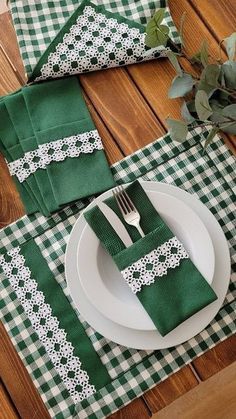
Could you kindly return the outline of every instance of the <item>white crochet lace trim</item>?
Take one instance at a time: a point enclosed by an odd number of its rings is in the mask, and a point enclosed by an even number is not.
[[[150,285],[155,282],[155,280],[167,274],[169,269],[173,269],[180,265],[180,261],[189,257],[181,242],[176,238],[178,237],[174,237],[169,240],[140,259],[131,265],[126,268],[121,272],[125,280],[130,287],[134,294],[135,293],[140,292],[143,285]]]
[[[97,130],[93,130],[85,133],[75,135],[40,145],[36,149],[25,153],[23,157],[7,164],[8,165],[11,175],[16,175],[20,183],[25,181],[28,177],[39,169],[45,169],[52,162],[64,161],[67,157],[71,158],[78,157],[83,153],[93,153],[94,151],[103,149],[102,142]]]
[[[158,47],[149,51],[145,44],[145,33],[141,33],[138,28],[131,28],[125,23],[119,23],[117,19],[108,17],[102,13],[97,13],[95,9],[90,6],[86,6],[74,25],[72,25],[68,33],[65,34],[62,42],[55,47],[55,51],[49,54],[47,63],[44,64],[40,70],[41,74],[35,81],[42,80],[46,78],[54,78],[61,77],[67,74],[73,74],[130,64],[140,61],[154,58],[156,53],[163,49]]]
[[[72,398],[75,403],[83,400],[91,395],[95,392],[95,387],[89,383],[89,377],[86,371],[82,369],[81,362],[79,358],[73,355],[74,349],[71,343],[67,341],[65,329],[60,328],[58,319],[52,315],[52,310],[49,304],[45,303],[45,297],[42,291],[37,290],[37,281],[31,277],[31,271],[25,264],[25,260],[24,256],[20,254],[20,248],[16,247],[7,253],[7,261],[2,254],[0,257],[0,265],[8,278],[34,328],[45,348],[56,370],[62,379]]]

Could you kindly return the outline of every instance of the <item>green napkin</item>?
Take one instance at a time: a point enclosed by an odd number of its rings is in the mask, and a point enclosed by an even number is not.
[[[39,59],[30,77],[29,81],[36,81],[62,77],[75,74],[104,69],[111,67],[122,66],[141,62],[145,60],[150,60],[161,56],[165,56],[166,49],[175,49],[174,42],[168,41],[166,47],[162,46],[151,48],[147,47],[145,43],[145,26],[138,22],[120,15],[121,14],[108,11],[103,5],[96,5],[88,0],[83,0],[78,7],[65,23]],[[171,17],[166,9],[162,11],[165,15],[164,24],[170,25]],[[124,7],[129,8],[127,0],[122,0],[120,10]],[[133,7],[139,9],[137,5]],[[131,15],[132,6],[129,14]]]
[[[20,143],[13,124],[10,118],[5,105],[4,101],[0,98],[0,150],[6,159],[8,164],[15,160],[22,157],[24,153]],[[35,191],[37,191],[37,185],[33,176],[30,176],[24,184],[19,182],[18,178],[14,175],[14,181],[19,192],[26,212],[29,214],[39,211],[41,209],[40,204],[36,195]]]
[[[127,192],[141,216],[141,226],[146,236],[142,239],[134,226],[125,225],[134,243],[127,249],[97,206],[84,213],[85,218],[117,265],[131,291],[135,293],[163,337],[188,318],[218,298],[216,294],[192,262],[183,246],[162,219],[150,201],[139,182],[135,182],[127,187]],[[104,201],[113,209],[123,222],[122,216],[113,197]]]
[[[82,95],[81,88],[76,77],[72,77],[65,79],[42,83],[29,86],[23,89],[23,93],[37,142],[43,156],[44,161],[50,161],[47,165],[47,169],[55,198],[58,205],[63,205],[72,201],[105,191],[114,185],[114,181],[103,149],[101,140],[92,120],[86,104]]]
[[[22,91],[19,91],[14,94],[5,97],[4,101],[10,117],[13,123],[19,139],[20,144],[24,153],[30,152],[38,147],[38,146],[31,123],[23,96]],[[52,212],[58,209],[58,206],[54,197],[52,188],[50,183],[50,179],[47,172],[47,167],[45,171],[40,169],[31,174],[30,177],[34,178],[36,182],[35,186],[34,191],[40,203],[41,211],[44,215],[48,216]]]

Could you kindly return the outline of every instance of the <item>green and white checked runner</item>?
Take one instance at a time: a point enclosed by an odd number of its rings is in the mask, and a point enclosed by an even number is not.
[[[15,346],[43,400],[52,418],[104,418],[157,384],[206,351],[235,332],[236,328],[236,255],[234,217],[235,181],[234,183],[235,159],[219,137],[209,148],[203,156],[201,142],[204,133],[196,129],[183,144],[174,144],[167,135],[112,166],[112,172],[117,183],[131,182],[135,179],[154,180],[170,183],[180,187],[193,194],[204,202],[213,213],[221,225],[228,240],[232,261],[232,277],[224,304],[215,318],[207,328],[187,342],[176,347],[158,351],[139,351],[120,346],[106,339],[90,327],[75,309],[69,307],[69,301],[73,305],[69,296],[64,273],[64,257],[66,245],[71,229],[81,210],[89,202],[79,202],[71,205],[49,218],[37,214],[29,217],[25,216],[0,232],[0,263],[5,260],[5,271],[1,273],[1,318]],[[86,387],[86,377],[82,375],[81,382],[87,392],[85,398],[73,390],[73,378],[68,381],[64,374],[62,366],[56,362],[53,351],[44,336],[39,340],[40,332],[29,319],[33,315],[25,304],[20,293],[17,298],[13,288],[14,272],[9,285],[9,255],[18,249],[19,253],[24,253],[26,264],[31,267],[30,275],[36,279],[40,290],[44,290],[46,301],[53,310],[53,316],[57,315],[62,330],[63,320],[53,298],[49,294],[40,278],[35,276],[33,270],[35,266],[29,255],[29,249],[34,248],[51,283],[56,280],[54,287],[78,323],[92,360],[97,366],[97,376],[101,372],[100,377],[89,374],[89,386]],[[79,352],[82,364],[78,369],[85,368],[86,360],[80,346],[74,343],[74,348]],[[71,333],[70,327],[64,323],[64,329],[68,331],[67,340]],[[18,264],[24,261],[19,256],[15,256]],[[92,387],[92,381],[96,381],[96,393]],[[66,338],[60,331],[61,340]],[[22,271],[28,276],[29,271]]]
[[[27,74],[30,76],[35,66],[42,55],[69,18],[81,3],[76,0],[57,0],[53,1],[45,0],[10,0],[10,8],[21,54]],[[166,7],[164,22],[170,29],[170,36],[175,43],[179,43],[180,39],[172,19],[168,5],[166,0],[93,0],[94,5],[101,5],[105,7],[107,11],[120,14],[120,15],[143,25],[145,25],[157,9]]]

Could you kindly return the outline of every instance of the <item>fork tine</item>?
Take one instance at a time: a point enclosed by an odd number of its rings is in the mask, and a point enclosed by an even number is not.
[[[125,209],[126,213],[129,213],[131,210],[127,202],[124,197],[122,188],[120,187],[118,187],[118,196],[122,204]]]
[[[120,193],[119,194],[125,204],[126,207],[128,212],[131,212],[133,209],[129,202],[126,198],[123,187],[121,186],[119,187],[119,191]]]
[[[132,201],[127,193],[125,189],[123,189],[123,192],[124,196],[128,202],[131,209],[131,210],[135,211],[136,209]]]
[[[113,196],[114,196],[118,206],[123,216],[127,213],[126,212],[123,208],[123,206],[122,206],[118,195],[117,188],[114,190],[113,191]]]

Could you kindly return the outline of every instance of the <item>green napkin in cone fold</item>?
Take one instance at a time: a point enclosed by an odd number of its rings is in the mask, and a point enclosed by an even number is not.
[[[214,291],[192,262],[187,252],[182,244],[172,232],[153,206],[139,182],[137,181],[127,186],[126,190],[141,216],[141,227],[146,235],[142,239],[135,227],[125,224],[133,242],[127,249],[115,231],[97,206],[84,213],[85,218],[105,248],[111,256],[119,269],[131,292],[135,293],[162,336],[164,336],[194,314],[218,298]],[[114,196],[105,201],[116,213],[124,224],[124,221],[114,198]]]

